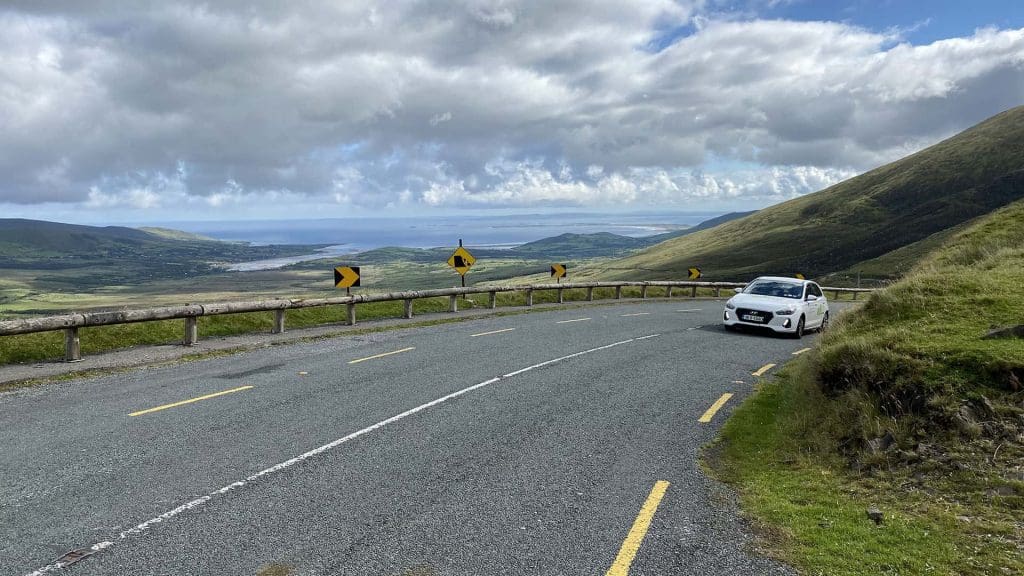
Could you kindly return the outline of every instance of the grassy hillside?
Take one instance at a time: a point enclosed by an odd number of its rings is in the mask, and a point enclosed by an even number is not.
[[[661,243],[641,253],[592,270],[591,274],[609,278],[638,277],[649,279],[677,278],[690,266],[700,266],[708,279],[747,279],[763,273],[790,274],[800,272],[812,278],[845,269],[861,262],[873,259],[994,210],[1024,196],[1024,107],[1018,107],[993,117],[949,139],[910,156],[828,188],[707,230]]]
[[[991,330],[1024,323],[1024,203],[1019,200],[957,232],[893,287],[873,295],[862,308],[840,320],[815,351],[797,361],[740,408],[726,426],[714,468],[739,489],[745,509],[764,530],[766,547],[809,573],[846,574],[1024,574],[1024,360],[1024,337],[985,338]],[[864,510],[874,504],[886,515],[881,526],[868,520]]]
[[[121,227],[98,227],[19,219],[0,219],[0,273],[32,292],[71,292],[101,288],[130,286],[152,281],[189,278],[217,272],[220,264],[310,253],[317,246],[250,246],[246,244],[215,241],[166,230],[151,231]]]

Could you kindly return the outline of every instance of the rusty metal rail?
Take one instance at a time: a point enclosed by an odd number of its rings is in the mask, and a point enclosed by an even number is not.
[[[649,287],[664,288],[664,297],[672,297],[673,288],[689,289],[689,297],[696,297],[698,289],[712,289],[716,298],[721,295],[721,290],[743,287],[746,283],[728,282],[661,281],[638,282],[596,282],[455,288],[303,299],[275,299],[258,301],[200,304],[132,310],[87,312],[44,317],[0,321],[0,337],[5,336],[63,330],[65,335],[65,361],[71,362],[81,360],[79,328],[165,320],[183,319],[185,323],[183,345],[190,346],[198,342],[198,317],[267,311],[274,313],[272,333],[282,333],[285,329],[286,311],[304,308],[343,305],[347,306],[347,325],[356,325],[356,305],[362,303],[393,301],[404,301],[403,318],[413,318],[413,301],[417,299],[449,297],[449,313],[458,312],[457,296],[489,294],[488,307],[494,309],[497,305],[497,293],[510,292],[525,292],[526,306],[532,306],[534,291],[557,291],[557,303],[563,303],[563,290],[586,289],[586,301],[593,301],[595,288],[614,288],[614,299],[621,299],[623,287],[640,287],[640,298],[647,298]],[[858,294],[875,291],[871,289],[821,287],[824,291],[833,293],[837,298],[840,293],[852,293],[855,300]]]

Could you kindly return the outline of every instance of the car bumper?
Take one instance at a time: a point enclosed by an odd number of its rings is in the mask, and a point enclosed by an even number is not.
[[[758,323],[743,321],[737,315],[735,310],[725,309],[723,315],[723,322],[725,326],[734,327],[755,328],[765,330],[770,330],[779,333],[794,333],[800,317],[796,315],[786,316],[776,315],[767,323]]]

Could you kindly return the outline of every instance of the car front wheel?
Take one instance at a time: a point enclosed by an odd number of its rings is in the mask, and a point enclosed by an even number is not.
[[[795,329],[792,335],[793,339],[801,339],[804,333],[805,324],[805,320],[804,316],[801,316]]]

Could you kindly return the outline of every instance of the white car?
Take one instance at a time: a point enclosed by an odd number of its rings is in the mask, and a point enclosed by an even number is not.
[[[725,305],[723,320],[726,330],[734,330],[741,327],[765,328],[799,338],[808,330],[825,331],[829,321],[829,309],[828,302],[821,289],[815,282],[791,278],[766,276],[755,279],[744,288],[736,288],[737,293]]]

